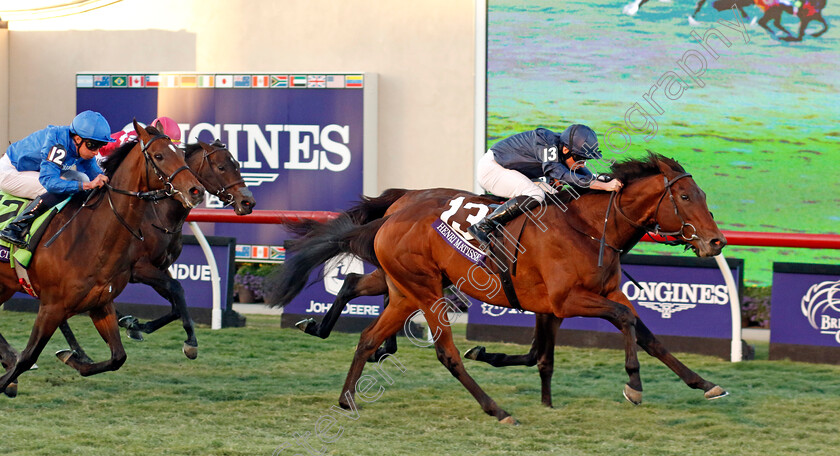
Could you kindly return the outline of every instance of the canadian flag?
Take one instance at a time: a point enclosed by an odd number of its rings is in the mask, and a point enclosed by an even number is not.
[[[270,77],[267,75],[256,75],[252,77],[252,87],[258,87],[262,88],[269,87],[269,83]]]
[[[255,259],[268,259],[270,252],[270,247],[265,245],[252,245],[251,250],[251,257]]]
[[[131,75],[133,76],[129,76],[128,82],[128,86],[131,87],[143,87],[144,83],[144,77],[140,75]]]

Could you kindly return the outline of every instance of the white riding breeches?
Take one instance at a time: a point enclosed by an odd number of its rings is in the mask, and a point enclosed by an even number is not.
[[[46,192],[46,189],[40,184],[38,171],[18,171],[12,164],[7,154],[0,158],[0,190],[15,196],[24,198],[33,199]],[[89,177],[83,173],[75,170],[66,170],[61,172],[61,178],[69,180],[73,180],[81,182],[89,182]]]
[[[502,167],[495,161],[492,149],[486,152],[478,162],[477,173],[478,182],[485,190],[497,196],[508,198],[524,195],[530,196],[542,203],[545,198],[545,192],[534,182],[520,172]]]

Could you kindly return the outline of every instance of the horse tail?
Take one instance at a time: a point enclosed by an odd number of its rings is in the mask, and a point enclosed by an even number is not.
[[[287,253],[291,254],[282,267],[278,268],[267,277],[264,288],[265,302],[270,305],[282,307],[286,305],[303,290],[312,272],[318,267],[334,257],[343,254],[353,254],[379,267],[373,247],[373,241],[377,232],[387,218],[379,218],[368,224],[358,225],[348,214],[344,213],[337,218],[327,223],[319,224],[316,229],[303,238],[287,244]]]
[[[410,190],[397,188],[386,189],[379,197],[369,197],[363,196],[360,202],[345,212],[356,224],[363,225],[383,217],[390,206],[407,193]]]
[[[380,218],[384,217],[385,213],[392,205],[410,190],[405,189],[394,188],[385,190],[379,197],[372,197],[362,196],[360,202],[341,214],[348,216],[354,224],[363,225]],[[299,237],[317,237],[323,234],[328,230],[327,226],[330,222],[325,223],[310,219],[303,219],[299,221],[290,221],[283,224],[286,231]],[[288,241],[290,245],[294,245],[301,240]]]

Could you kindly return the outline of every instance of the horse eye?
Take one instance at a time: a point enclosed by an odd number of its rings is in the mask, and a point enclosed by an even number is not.
[[[218,168],[220,171],[224,171],[224,167],[225,166],[221,165],[219,166],[218,167]]]
[[[683,194],[682,196],[681,194],[681,199],[688,201],[689,199],[688,195]]]
[[[163,160],[163,155],[159,153],[158,154],[154,154],[156,155],[154,156],[156,160]]]

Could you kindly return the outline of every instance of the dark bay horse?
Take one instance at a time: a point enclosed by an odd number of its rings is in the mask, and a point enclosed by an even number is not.
[[[753,0],[717,0],[713,2],[714,8],[718,11],[728,10],[735,6],[743,18],[749,18],[743,8],[753,4]],[[623,13],[627,15],[634,16],[643,5],[649,2],[649,0],[635,0],[623,7]],[[706,2],[706,0],[698,0],[696,4],[693,12],[689,17],[689,24],[694,25],[692,23]]]
[[[131,316],[119,318],[119,325],[126,328],[132,338],[143,340],[141,333],[150,334],[168,323],[180,319],[187,335],[183,348],[184,354],[190,359],[197,358],[197,343],[194,327],[187,308],[183,287],[169,274],[168,269],[178,258],[182,250],[182,226],[190,211],[177,201],[167,198],[148,206],[140,227],[144,234],[143,249],[132,267],[130,282],[148,284],[171,304],[171,312],[157,319],[144,323]],[[232,205],[237,216],[251,214],[255,205],[254,197],[242,178],[239,164],[224,144],[217,140],[210,144],[202,142],[184,145],[186,163],[207,191],[217,197],[226,204]],[[79,360],[90,360],[76,340],[68,325],[66,321],[59,327]],[[69,357],[71,352],[63,351],[56,354],[61,360]]]
[[[432,229],[432,225],[451,204],[452,197],[431,197],[388,216],[360,227],[344,222],[335,225],[332,235],[321,235],[325,243],[342,252],[352,252],[381,267],[386,274],[391,303],[374,323],[362,333],[339,403],[346,408],[366,361],[386,337],[395,333],[417,309],[423,311],[433,333],[439,359],[479,402],[485,412],[506,423],[515,421],[489,397],[466,372],[451,337],[442,292],[443,277],[457,284],[460,291],[488,303],[504,306],[511,306],[503,294],[488,292],[499,288],[486,285],[499,280],[496,272],[473,264],[450,246]],[[727,395],[726,391],[696,374],[669,353],[640,320],[630,302],[619,289],[619,251],[612,247],[603,253],[603,267],[598,267],[599,246],[588,233],[596,233],[612,200],[605,192],[592,192],[581,197],[574,210],[565,211],[553,204],[543,208],[538,216],[543,228],[534,223],[525,224],[520,239],[523,250],[518,259],[513,284],[524,309],[561,318],[580,316],[605,318],[621,330],[625,343],[625,368],[630,378],[622,393],[634,404],[641,403],[642,391],[636,343],[669,367],[690,387],[703,390],[705,397],[711,399]],[[645,160],[632,160],[614,165],[612,174],[626,183],[620,197],[613,201],[617,215],[607,223],[606,240],[610,246],[622,245],[648,231],[679,233],[699,256],[712,256],[720,252],[726,242],[707,209],[704,194],[678,163],[660,156],[651,155]],[[492,201],[464,193],[465,200],[477,208]]]
[[[781,40],[786,41],[802,41],[807,27],[811,21],[816,21],[823,24],[823,29],[810,35],[813,37],[818,37],[825,33],[828,29],[828,25],[821,13],[826,5],[826,0],[804,0],[801,7],[795,12],[792,5],[775,0],[755,0],[755,4],[763,11],[762,17],[758,20],[758,24],[762,27],[775,39],[777,34],[768,26],[768,22],[772,21],[777,28],[786,34]],[[783,13],[794,15],[800,19],[799,34],[795,37],[782,25],[781,20]]]
[[[121,341],[113,302],[129,281],[132,267],[141,251],[143,235],[138,228],[148,206],[155,200],[165,197],[173,198],[186,208],[196,207],[203,199],[205,190],[186,165],[183,153],[153,127],[142,128],[135,120],[134,127],[138,134],[138,142],[130,143],[114,152],[103,164],[104,172],[111,179],[108,185],[93,192],[86,200],[84,194],[76,195],[53,219],[39,242],[28,271],[34,291],[40,298],[40,305],[27,346],[18,356],[5,340],[0,337],[0,353],[8,370],[0,379],[0,390],[12,398],[17,393],[17,377],[31,367],[58,326],[73,315],[87,311],[99,333],[109,346],[111,353],[110,360],[97,363],[79,361],[71,356],[67,362],[85,376],[119,368],[127,358]],[[21,286],[14,268],[0,268],[0,301],[8,300]]]

